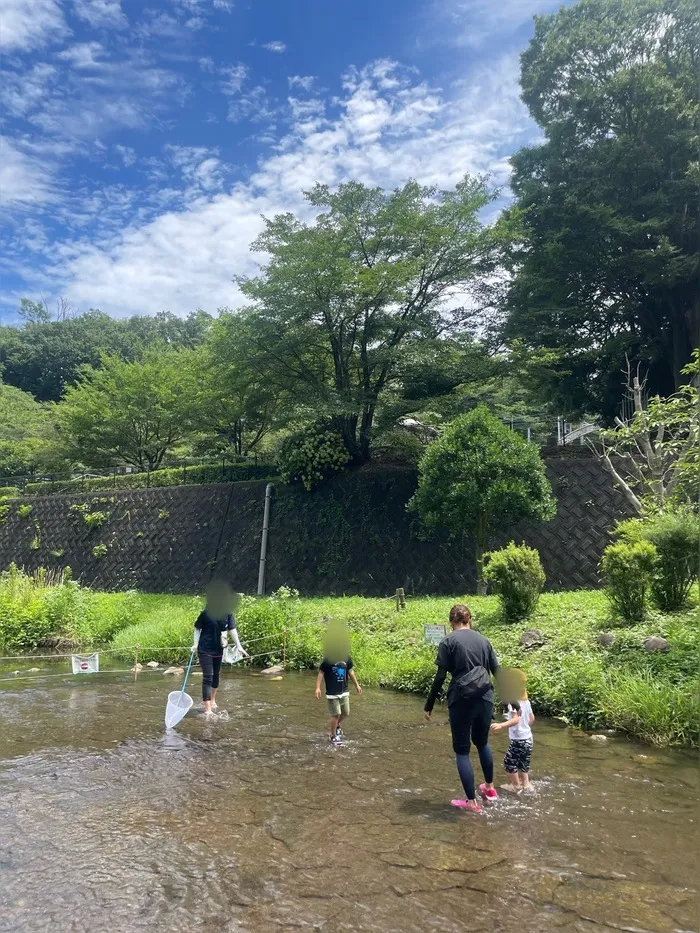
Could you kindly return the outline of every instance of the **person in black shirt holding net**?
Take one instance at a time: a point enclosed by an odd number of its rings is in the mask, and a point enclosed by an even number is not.
[[[217,709],[216,696],[219,684],[224,649],[228,643],[229,634],[242,657],[248,657],[240,642],[233,612],[237,596],[226,582],[219,580],[212,580],[207,588],[206,606],[197,619],[195,623],[191,652],[197,652],[203,675],[202,690],[203,709],[205,717],[211,717]]]
[[[479,787],[479,793],[485,803],[497,799],[498,795],[493,785],[493,758],[488,743],[490,726],[493,716],[494,692],[491,676],[498,672],[498,663],[491,643],[481,634],[471,629],[471,614],[467,606],[459,604],[452,607],[449,618],[452,632],[440,642],[436,662],[438,669],[424,709],[426,718],[430,720],[434,704],[442,689],[447,673],[453,675],[447,694],[449,719],[458,771],[466,796],[466,800],[452,800],[451,805],[477,813],[482,811],[476,799],[474,774],[469,756],[471,742],[476,746],[485,780]]]

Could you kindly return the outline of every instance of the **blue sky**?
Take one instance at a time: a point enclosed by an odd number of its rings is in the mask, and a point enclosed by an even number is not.
[[[508,186],[508,155],[539,136],[518,97],[518,57],[532,33],[532,15],[556,10],[560,0],[253,0],[0,0],[3,130],[0,146],[0,320],[13,321],[20,296],[68,299],[76,312],[96,307],[115,315],[235,307],[240,300],[232,276],[254,272],[258,259],[247,248],[261,227],[261,215],[305,210],[300,192],[318,180],[333,185],[350,178],[391,188],[413,177],[423,184],[453,185],[465,172],[490,172],[496,185]]]

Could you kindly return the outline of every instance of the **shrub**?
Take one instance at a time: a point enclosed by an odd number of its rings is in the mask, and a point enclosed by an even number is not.
[[[86,513],[83,517],[86,525],[90,530],[99,528],[109,520],[111,513],[109,512],[95,511]]]
[[[10,508],[8,505],[0,503],[0,524],[4,522],[7,518],[9,514]]]
[[[33,506],[28,504],[24,504],[19,506],[17,510],[17,515],[21,518],[25,518],[29,516],[33,510]]]
[[[399,463],[413,466],[417,465],[424,451],[424,445],[418,437],[404,430],[394,429],[382,435],[372,445],[373,455],[376,459],[392,463]]]
[[[44,495],[87,492],[94,491],[189,485],[204,485],[216,483],[274,479],[275,471],[271,465],[242,463],[226,464],[217,463],[197,466],[165,468],[148,473],[120,474],[96,478],[30,483],[26,485],[24,491],[26,495]]]
[[[6,499],[17,498],[20,494],[20,490],[18,487],[10,486],[0,486],[0,499]]]
[[[103,558],[107,553],[108,549],[105,544],[96,544],[92,549],[92,554],[95,559],[99,560]]]
[[[508,428],[483,405],[460,417],[446,426],[439,438],[427,447],[420,461],[418,487],[406,508],[418,514],[426,534],[447,532],[454,539],[471,532],[475,540],[475,565],[478,593],[485,593],[486,585],[483,576],[483,558],[489,534],[499,527],[511,525],[522,519],[548,521],[555,516],[556,503],[538,448]]]
[[[277,464],[284,482],[301,482],[307,491],[335,472],[342,470],[350,460],[350,456],[339,433],[322,424],[317,424],[288,436],[281,444],[278,456]]]
[[[538,551],[525,545],[516,545],[512,540],[506,548],[485,555],[484,579],[499,596],[504,617],[509,622],[519,621],[528,617],[535,611],[546,579]]]
[[[647,519],[632,519],[619,524],[617,532],[623,541],[648,541],[656,547],[657,555],[651,586],[651,595],[658,608],[667,612],[678,611],[686,604],[693,584],[698,577],[700,566],[700,517],[688,510],[657,515]]]
[[[90,530],[99,528],[107,522],[112,514],[109,511],[105,512],[100,510],[90,511],[90,506],[86,503],[77,503],[70,506],[70,512],[81,515],[85,524]]]
[[[656,547],[648,541],[637,541],[631,542],[621,541],[610,545],[605,549],[601,562],[601,571],[603,575],[606,595],[613,609],[621,618],[630,623],[640,621],[644,618],[646,597],[652,579],[657,557]]]
[[[33,651],[49,638],[65,638],[78,645],[87,647],[106,640],[122,628],[137,622],[138,598],[134,593],[100,594],[84,588],[72,579],[69,567],[58,573],[41,568],[35,574],[27,574],[12,564],[9,569],[0,574],[0,644],[4,651]]]

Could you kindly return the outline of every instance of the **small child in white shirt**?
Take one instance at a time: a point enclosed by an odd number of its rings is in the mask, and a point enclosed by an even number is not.
[[[522,790],[527,792],[531,791],[530,774],[531,757],[533,745],[532,723],[536,720],[525,688],[524,674],[520,694],[520,699],[507,704],[506,721],[492,724],[491,731],[497,733],[508,727],[510,741],[504,759],[504,767],[511,783],[504,788],[518,793]]]

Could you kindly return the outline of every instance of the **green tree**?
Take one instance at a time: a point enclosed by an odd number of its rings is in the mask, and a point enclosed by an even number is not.
[[[618,419],[615,427],[601,433],[600,444],[595,450],[602,463],[637,514],[661,513],[682,506],[698,507],[700,503],[700,350],[695,350],[691,363],[684,368],[683,374],[693,380],[669,398],[653,397],[645,405],[642,386],[638,378],[632,378],[629,391],[634,403],[634,415],[628,423]]]
[[[491,353],[484,342],[474,340],[468,333],[453,339],[427,340],[411,345],[398,364],[395,378],[378,411],[378,423],[384,431],[391,429],[400,417],[407,416],[437,427],[484,404],[493,414],[525,436],[529,427],[533,441],[543,442],[552,428],[553,414],[545,403],[539,400],[529,372],[535,354],[528,352]]]
[[[146,351],[138,362],[129,363],[112,356],[103,356],[100,370],[85,366],[76,385],[68,388],[64,400],[57,408],[60,429],[71,454],[85,464],[96,467],[122,462],[144,469],[156,469],[173,447],[193,433],[195,421],[193,382],[196,378],[191,351],[155,347]]]
[[[25,316],[25,326],[0,328],[0,362],[5,382],[32,393],[38,401],[59,401],[66,387],[76,382],[84,364],[99,369],[103,354],[118,357],[126,361],[135,361],[149,346],[164,345],[175,348],[187,348],[199,345],[208,331],[212,318],[200,310],[183,318],[164,312],[151,317],[139,316],[117,320],[97,309],[78,316],[47,320]]]
[[[205,434],[196,444],[199,450],[243,456],[255,451],[272,430],[279,425],[284,414],[284,393],[254,365],[254,348],[248,320],[243,316],[224,310],[213,325],[205,342],[196,352],[193,358],[197,371],[194,401],[197,429]]]
[[[65,467],[57,450],[54,406],[38,404],[33,396],[14,387],[0,383],[0,476],[16,476]]]
[[[407,507],[418,515],[427,532],[445,529],[452,537],[466,532],[474,534],[477,587],[478,593],[484,593],[483,560],[490,533],[497,527],[512,524],[522,519],[550,520],[555,514],[556,506],[538,449],[507,427],[484,407],[480,407],[458,418],[446,427],[441,437],[427,448],[419,464],[419,484]]]
[[[456,294],[480,289],[495,265],[500,228],[484,228],[478,216],[492,198],[483,179],[467,177],[450,192],[423,187],[412,181],[390,194],[355,183],[342,184],[335,193],[320,184],[305,196],[312,206],[322,211],[311,226],[288,214],[270,220],[252,248],[265,252],[269,258],[259,277],[238,279],[241,290],[254,303],[248,314],[257,343],[255,362],[261,372],[317,417],[331,417],[355,463],[369,458],[372,427],[377,407],[407,346],[426,337],[433,338],[472,319],[477,312],[454,307]]]
[[[25,297],[20,300],[19,314],[25,323],[48,323],[51,319],[51,315],[45,301],[35,302]]]
[[[700,7],[696,0],[582,0],[550,16],[536,18],[535,35],[521,59],[523,100],[544,132],[545,142],[514,155],[512,185],[517,199],[510,220],[522,222],[524,235],[510,257],[514,276],[507,303],[506,335],[521,338],[529,348],[554,350],[553,364],[540,371],[542,396],[554,400],[562,414],[601,413],[609,424],[619,409],[626,358],[649,369],[648,392],[666,397],[681,386],[684,368],[700,334],[699,243],[697,196],[700,173],[697,136],[700,130]]]

